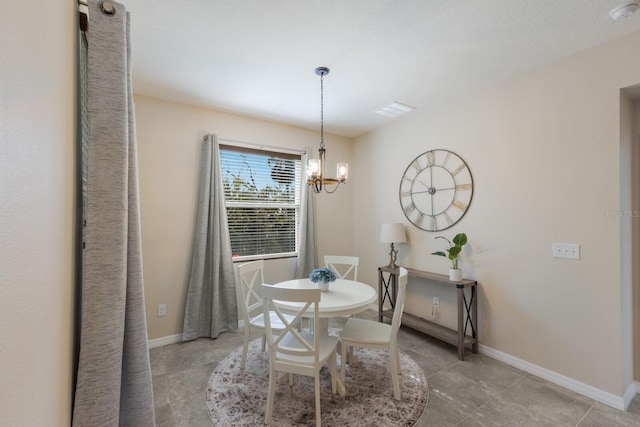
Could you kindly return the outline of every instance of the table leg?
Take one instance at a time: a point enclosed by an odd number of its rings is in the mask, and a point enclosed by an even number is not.
[[[475,341],[472,346],[472,353],[478,353],[479,346],[478,342],[479,334],[478,330],[479,328],[478,322],[477,303],[478,296],[477,291],[477,286],[475,285],[471,287],[472,309],[472,319],[474,334]]]
[[[464,360],[464,335],[463,312],[463,296],[464,288],[461,286],[457,286],[457,304],[458,322],[458,326],[457,330],[458,334],[458,356],[459,360]]]
[[[329,318],[320,318],[318,328],[315,330],[324,336],[328,336],[328,332]],[[357,364],[358,362],[357,356],[353,354],[349,355],[349,353],[347,357],[349,363]],[[341,355],[341,342],[339,341],[337,345],[337,353]],[[352,357],[352,360],[348,359]]]
[[[292,384],[293,374],[289,373],[279,372],[278,375],[277,383],[280,384],[285,384],[288,382],[290,382]]]
[[[318,332],[322,335],[327,336],[328,334],[329,323],[329,319],[327,318],[320,318],[319,320],[319,324],[315,326],[314,332]]]

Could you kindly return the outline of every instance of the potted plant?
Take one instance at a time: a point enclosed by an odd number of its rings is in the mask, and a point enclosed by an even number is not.
[[[449,277],[451,281],[458,282],[462,280],[462,270],[457,267],[459,267],[458,258],[463,246],[467,243],[467,237],[465,233],[458,233],[451,242],[445,236],[437,236],[436,239],[440,238],[446,240],[449,244],[450,248],[446,249],[447,253],[440,251],[433,252],[432,255],[436,255],[445,257],[452,261],[452,267],[449,272]]]
[[[324,268],[319,268],[312,271],[309,278],[314,283],[320,288],[323,293],[329,290],[329,284],[336,280],[336,276],[334,272],[330,269],[326,267],[322,267]]]

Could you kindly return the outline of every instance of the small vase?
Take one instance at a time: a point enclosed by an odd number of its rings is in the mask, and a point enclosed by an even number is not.
[[[462,281],[462,270],[460,269],[455,269],[451,268],[449,271],[449,280],[453,282],[458,282]]]
[[[323,293],[329,291],[329,287],[331,282],[327,282],[322,281],[318,282],[317,281],[317,285]]]

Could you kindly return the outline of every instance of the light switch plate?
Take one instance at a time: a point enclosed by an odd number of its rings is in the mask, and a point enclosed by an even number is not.
[[[555,258],[560,258],[580,260],[580,245],[571,243],[552,243],[552,256]]]

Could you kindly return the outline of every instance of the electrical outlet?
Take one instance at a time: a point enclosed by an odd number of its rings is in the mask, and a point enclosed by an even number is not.
[[[439,308],[439,297],[433,297],[433,307],[435,308]]]
[[[562,243],[552,243],[552,256],[555,258],[560,258],[580,260],[580,244]]]
[[[159,304],[157,307],[157,317],[166,316],[167,312],[167,308],[166,304]]]

